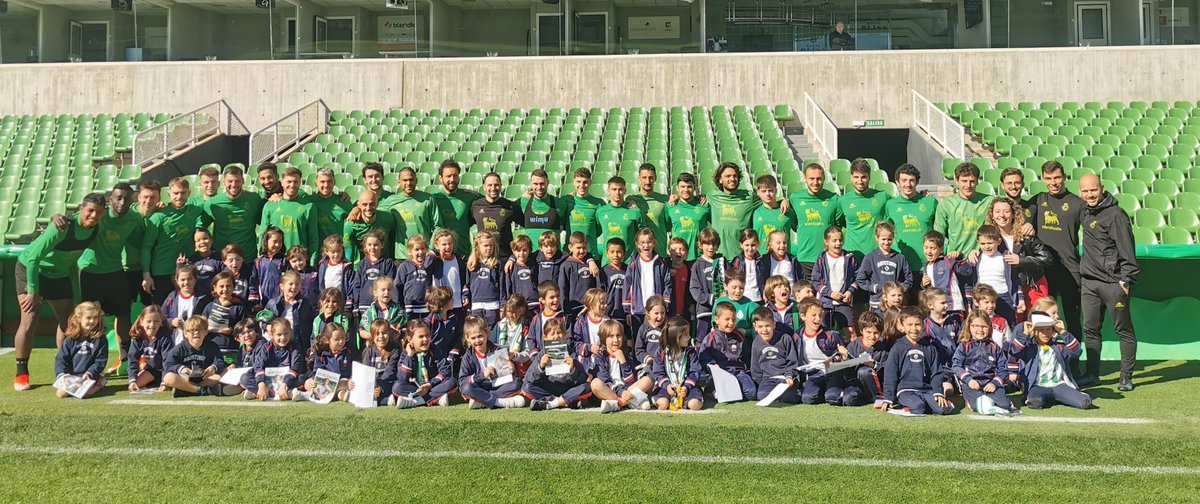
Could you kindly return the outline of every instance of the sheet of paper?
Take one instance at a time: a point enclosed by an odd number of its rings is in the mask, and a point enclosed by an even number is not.
[[[785,381],[784,383],[780,383],[765,397],[761,400],[757,402],[757,406],[764,407],[770,406],[774,402],[788,389],[788,385]]]
[[[84,380],[82,376],[74,375],[64,375],[58,376],[53,384],[54,388],[61,390],[77,398],[83,398],[86,391],[95,385],[95,381],[90,379]]]
[[[890,414],[905,417],[917,417],[926,416],[923,414],[913,413],[906,408],[902,408],[898,409],[893,409],[886,411]]]
[[[570,366],[564,363],[558,364],[550,365],[545,368],[545,372],[547,376],[562,376],[570,374],[571,370]]]
[[[224,373],[220,379],[220,383],[230,385],[239,385],[242,379],[252,368],[246,367],[239,368],[230,368]]]
[[[870,354],[864,353],[855,358],[838,362],[834,362],[826,366],[824,362],[818,362],[807,364],[796,369],[805,373],[820,372],[828,374],[849,368],[856,367],[870,360]]]
[[[376,408],[378,404],[374,396],[374,391],[376,383],[376,371],[374,367],[356,362],[352,363],[352,373],[351,380],[356,386],[350,390],[349,398],[349,402],[356,407],[361,408]]]
[[[495,377],[492,381],[494,386],[500,386],[512,382],[513,378],[512,374],[513,366],[508,350],[504,348],[500,348],[487,356],[485,360],[485,366],[495,368],[497,373]]]
[[[493,386],[501,386],[513,382],[513,376],[510,372],[510,374],[499,376],[492,381]]]
[[[709,364],[713,381],[714,391],[714,395],[719,403],[737,402],[744,399],[739,382],[735,376],[714,364]]]
[[[287,367],[271,367],[263,369],[268,382],[268,401],[279,401],[278,394],[287,386],[284,380],[289,370]]]

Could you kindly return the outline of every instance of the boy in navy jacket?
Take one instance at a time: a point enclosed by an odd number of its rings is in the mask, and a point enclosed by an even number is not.
[[[712,311],[715,300],[724,292],[724,278],[727,264],[725,258],[717,255],[716,251],[719,247],[720,239],[717,233],[710,228],[706,228],[699,233],[697,245],[701,253],[692,264],[689,281],[689,293],[695,305],[696,327],[696,335],[707,335],[712,325]]]
[[[557,279],[562,293],[564,310],[569,324],[573,324],[584,307],[584,295],[589,289],[597,287],[597,279],[592,273],[588,263],[590,259],[587,253],[587,238],[580,232],[575,232],[570,236],[569,243],[570,254],[561,263]]]
[[[624,306],[625,277],[627,265],[623,262],[626,254],[624,241],[620,238],[611,238],[606,245],[605,254],[609,262],[602,267],[598,287],[605,291],[608,310],[605,316],[614,320],[625,322],[628,318]]]
[[[1033,312],[1030,316],[1030,321],[1018,326],[1018,331],[1009,344],[1010,361],[1009,372],[1017,371],[1022,386],[1026,392],[1025,404],[1030,408],[1039,409],[1058,403],[1081,409],[1089,409],[1092,403],[1091,397],[1081,391],[1072,374],[1069,363],[1080,356],[1081,348],[1078,340],[1066,330],[1062,321],[1047,312]],[[1046,367],[1043,362],[1050,363]]]
[[[840,333],[822,327],[823,312],[819,302],[813,298],[802,303],[798,312],[805,326],[796,333],[796,350],[800,366],[821,362],[828,363],[845,360],[848,356],[848,351],[843,345]],[[801,399],[804,404],[818,404],[823,400],[831,405],[843,405],[843,392],[846,384],[847,372],[843,370],[828,374],[822,368],[808,372],[802,392]]]
[[[928,339],[922,337],[920,310],[909,306],[901,311],[900,318],[905,337],[895,343],[890,352],[885,369],[884,389],[885,399],[885,410],[897,402],[910,413],[946,415],[953,412],[953,405],[946,397],[954,388],[947,379],[945,364],[940,360],[937,350]]]
[[[889,221],[881,221],[876,224],[875,233],[875,238],[879,246],[869,254],[864,257],[862,263],[858,268],[856,280],[857,287],[870,294],[870,306],[875,309],[879,306],[884,284],[890,281],[900,284],[907,293],[913,286],[912,275],[907,262],[902,254],[892,248],[895,232],[894,225]]]
[[[866,353],[870,355],[870,361],[857,367],[854,377],[848,377],[842,400],[843,405],[851,406],[874,403],[874,408],[879,409],[884,403],[882,380],[885,365],[888,359],[890,342],[883,340],[884,322],[883,318],[873,312],[865,311],[858,319],[856,326],[859,336],[849,343],[847,350],[848,355],[853,358]]]
[[[702,338],[698,346],[699,362],[702,367],[701,376],[708,376],[708,365],[714,364],[735,376],[739,383],[744,399],[757,397],[757,388],[748,371],[748,367],[743,358],[744,335],[736,327],[736,314],[734,306],[727,302],[720,302],[714,308],[714,326],[707,335]]]
[[[776,401],[788,404],[800,403],[800,397],[797,391],[796,370],[798,363],[794,337],[786,325],[776,321],[769,308],[759,307],[752,315],[753,324],[757,335],[754,340],[751,355],[751,376],[757,387],[757,399],[761,400],[766,397],[780,384],[786,384],[788,388]]]
[[[175,389],[175,396],[199,395],[221,395],[220,376],[226,366],[219,347],[213,342],[205,339],[209,329],[207,320],[200,316],[193,316],[184,323],[184,341],[172,348],[165,361],[163,384]]]
[[[923,236],[923,251],[927,264],[923,267],[922,288],[937,287],[947,293],[947,312],[964,312],[967,308],[965,303],[966,299],[964,293],[966,287],[958,272],[965,260],[961,258],[953,260],[944,255],[945,238],[939,231],[930,231]]]
[[[504,296],[506,299],[513,294],[521,294],[528,302],[529,306],[533,308],[537,306],[539,295],[539,279],[538,270],[530,261],[532,243],[526,235],[520,235],[511,242],[511,247],[513,254],[507,261],[504,267],[506,276]]]
[[[558,320],[566,330],[566,319],[561,310],[560,298],[560,291],[558,286],[555,282],[547,280],[538,285],[539,297],[539,310],[531,319],[528,330],[525,336],[525,343],[524,347],[531,360],[535,361],[541,356],[537,355],[544,349],[543,337],[545,325],[552,320]]]
[[[434,272],[440,269],[441,261],[423,252],[423,246],[410,247],[409,258],[397,266],[394,274],[396,290],[399,296],[397,300],[405,315],[404,320],[421,318],[428,314],[428,309],[426,295],[434,285]],[[358,269],[362,277],[362,269],[361,264]]]

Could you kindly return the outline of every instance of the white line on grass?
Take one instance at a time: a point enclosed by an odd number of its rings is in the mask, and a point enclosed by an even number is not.
[[[207,401],[185,400],[169,400],[125,399],[110,400],[107,404],[128,405],[177,406],[222,407],[277,407],[282,406],[286,403],[277,401],[264,402],[258,401]]]
[[[180,457],[239,458],[363,458],[367,459],[394,458],[440,459],[451,458],[538,461],[599,462],[682,464],[703,464],[707,463],[751,465],[876,467],[918,469],[937,469],[957,471],[1001,471],[1123,474],[1200,476],[1200,467],[1174,466],[1089,465],[1049,463],[1000,463],[921,460],[830,458],[627,454],[616,453],[604,454],[587,453],[463,451],[349,450],[218,448],[176,448],[98,447],[76,446],[71,447],[0,445],[0,453],[63,456],[103,455],[112,456],[158,456],[176,459]]]
[[[1111,418],[1099,417],[1095,418],[1079,417],[1051,417],[1029,416],[1027,415],[1006,417],[971,415],[967,418],[978,420],[1008,421],[1019,422],[1052,423],[1102,424],[1121,424],[1142,425],[1155,423],[1153,419],[1136,418]]]
[[[5,355],[11,353],[15,351],[15,348],[0,348],[0,355]]]
[[[728,413],[728,410],[710,409],[694,410],[679,410],[675,411],[654,409],[650,410],[630,409],[624,409],[619,412],[623,414],[628,413],[661,414],[680,414],[684,415],[705,414],[721,414]],[[589,413],[595,414],[600,413],[600,407],[595,408],[573,409],[557,408],[566,411]]]

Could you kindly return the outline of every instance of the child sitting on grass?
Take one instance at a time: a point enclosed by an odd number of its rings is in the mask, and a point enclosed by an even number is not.
[[[509,366],[507,383],[496,384],[502,370],[488,364],[488,357],[501,348],[487,339],[488,324],[486,319],[471,314],[465,319],[463,341],[466,351],[461,363],[458,380],[462,394],[468,400],[470,409],[519,408],[525,406],[525,398],[520,395],[521,382],[512,359],[513,353],[509,352],[510,359],[506,362],[496,362],[497,366]],[[524,309],[524,300],[519,301]]]
[[[165,325],[166,319],[161,309],[156,305],[149,305],[144,307],[134,324],[130,333],[131,344],[128,356],[128,388],[131,393],[146,388],[158,388],[160,392],[163,375],[164,360],[174,345],[170,330]]]
[[[573,407],[581,400],[591,396],[588,383],[586,365],[574,358],[564,344],[563,355],[555,355],[554,359],[561,359],[568,369],[565,374],[548,374],[547,369],[553,357],[543,349],[556,347],[567,339],[564,321],[560,318],[551,318],[544,325],[540,341],[541,350],[534,355],[535,361],[529,366],[522,389],[525,395],[531,398],[530,408],[533,412],[564,407]]]
[[[884,407],[885,412],[894,404],[902,405],[904,413],[920,415],[928,413],[946,415],[953,412],[954,406],[946,396],[954,389],[947,379],[945,366],[939,358],[937,350],[927,338],[922,338],[922,313],[914,307],[907,307],[900,312],[899,320],[904,332],[904,338],[897,341],[892,347],[885,369],[884,392],[886,397]]]
[[[991,338],[991,321],[987,315],[978,311],[968,314],[959,338],[959,345],[953,354],[951,370],[958,381],[967,407],[979,414],[988,415],[1009,415],[1013,407],[1005,393],[1005,379],[1008,360],[1007,355]]]
[[[1035,311],[1030,314],[1029,320],[1020,326],[1022,330],[1012,339],[1010,351],[1020,373],[1020,381],[1026,392],[1025,403],[1029,408],[1042,409],[1057,403],[1081,409],[1089,409],[1093,403],[1091,397],[1080,390],[1071,372],[1070,361],[1079,357],[1081,352],[1080,344],[1073,335],[1066,331],[1063,322],[1049,312]],[[1048,298],[1040,298],[1039,302],[1052,300]]]
[[[77,376],[84,380],[95,380],[94,384],[84,392],[83,397],[94,395],[104,387],[106,382],[103,371],[108,359],[108,345],[107,330],[102,321],[103,314],[99,305],[93,302],[83,302],[76,306],[68,320],[63,342],[55,360],[55,373],[58,378],[66,375]],[[57,397],[62,398],[72,397],[65,390],[56,390]]]
[[[429,326],[422,320],[411,320],[405,326],[405,346],[398,356],[396,363],[395,382],[392,388],[392,397],[387,404],[403,409],[436,404],[448,407],[448,401],[441,401],[457,389],[457,381],[452,373],[452,362],[448,357],[435,362],[432,346],[433,340]]]
[[[786,384],[787,388],[783,395],[779,396],[776,400],[786,404],[795,404],[800,402],[795,374],[798,365],[794,334],[790,327],[776,320],[769,308],[761,307],[755,311],[752,317],[757,336],[754,341],[751,356],[751,375],[757,385],[757,399],[761,400],[768,396],[780,384]]]
[[[703,398],[698,386],[700,367],[697,351],[692,345],[692,337],[688,321],[680,317],[671,317],[665,322],[661,341],[661,351],[655,354],[651,374],[656,391],[653,399],[658,410],[687,410],[698,411],[703,407]]]
[[[638,362],[626,353],[626,340],[623,326],[619,321],[607,320],[602,323],[598,333],[603,344],[599,351],[591,355],[592,360],[588,370],[591,375],[590,387],[595,396],[601,400],[601,412],[606,413],[619,411],[628,405],[643,410],[651,409],[647,393],[652,389],[652,380],[647,376],[639,379],[637,369]]]
[[[166,374],[163,378],[163,384],[174,389],[174,397],[197,395],[222,395],[222,388],[219,383],[220,377],[226,366],[221,356],[221,350],[216,343],[205,339],[209,329],[207,320],[200,316],[193,316],[184,323],[184,342],[174,346],[167,358],[165,365]]]

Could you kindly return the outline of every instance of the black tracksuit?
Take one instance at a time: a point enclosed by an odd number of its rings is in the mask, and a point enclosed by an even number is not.
[[[1080,265],[1084,333],[1087,355],[1088,375],[1097,376],[1101,343],[1101,326],[1106,308],[1113,323],[1114,329],[1120,341],[1121,355],[1121,370],[1123,374],[1132,372],[1136,358],[1137,341],[1130,313],[1130,297],[1122,287],[1131,288],[1137,279],[1140,269],[1135,256],[1132,228],[1128,215],[1119,207],[1111,194],[1105,193],[1096,205],[1086,207],[1082,223],[1083,239],[1083,255]]]

